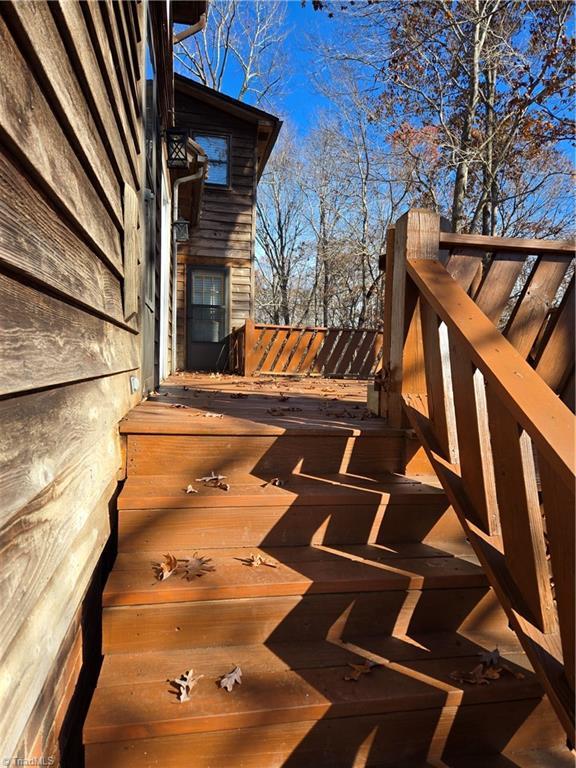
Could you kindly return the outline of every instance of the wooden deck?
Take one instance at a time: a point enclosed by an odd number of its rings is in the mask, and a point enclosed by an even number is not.
[[[228,434],[275,435],[294,432],[301,435],[327,432],[348,435],[385,433],[389,435],[395,433],[385,426],[383,420],[375,416],[366,409],[367,382],[332,379],[286,377],[246,377],[212,374],[177,373],[166,380],[160,389],[130,412],[121,425],[121,432],[152,433],[156,432],[203,435]]]
[[[511,630],[443,492],[434,478],[401,474],[408,444],[404,431],[391,429],[365,410],[365,384],[350,381],[279,379],[184,374],[174,376],[120,424],[126,443],[127,477],[118,501],[118,556],[103,593],[103,668],[84,730],[88,767],[127,768],[182,765],[193,753],[196,768],[226,765],[242,768],[309,768],[313,766],[429,766],[442,755],[443,766],[455,768],[482,756],[484,766],[536,766],[567,768],[571,756],[561,750],[564,735]],[[468,685],[454,679],[453,672],[477,667],[480,653],[498,648],[510,669],[491,685]],[[181,561],[202,555],[213,569],[189,581],[177,573],[162,582],[154,579],[154,568],[169,552]],[[202,676],[187,702],[178,703],[171,681],[190,668]],[[237,665],[243,670],[242,684],[229,693],[218,687],[218,679]],[[205,486],[199,478],[214,472],[225,476],[223,488]],[[357,682],[348,680],[354,665],[375,664]],[[269,565],[251,566],[249,560],[260,555]]]

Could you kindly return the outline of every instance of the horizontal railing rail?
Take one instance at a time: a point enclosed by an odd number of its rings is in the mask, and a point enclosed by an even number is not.
[[[479,260],[474,252],[463,252],[461,234],[451,239],[440,233],[439,217],[429,211],[410,211],[396,224],[393,255],[387,253],[383,369],[380,377],[381,411],[392,426],[412,426],[424,448],[500,601],[573,744],[574,735],[575,513],[575,450],[576,422],[570,410],[542,376],[537,363],[547,351],[535,359],[526,353],[528,344],[516,344],[501,331],[511,327],[510,321],[499,330],[497,312],[486,312],[487,305],[504,307],[504,297],[520,274],[516,264],[512,275],[508,259],[495,258],[503,252]],[[530,330],[544,345],[554,343],[554,354],[573,369],[573,329],[558,317],[573,315],[573,293],[566,286],[551,329]],[[559,287],[574,254],[561,247],[562,268],[547,267],[546,274]],[[559,256],[549,243],[540,249],[541,259]],[[540,264],[558,264],[541,260],[529,265],[531,281]],[[533,255],[538,248],[532,242],[523,255]],[[520,252],[510,244],[505,253],[515,256]],[[530,289],[519,288],[525,302]],[[537,323],[544,322],[540,308]],[[565,395],[565,383],[558,394]]]
[[[304,326],[297,327],[262,324],[255,324],[248,319],[244,326],[234,330],[232,341],[232,367],[235,372],[248,376],[255,374],[313,376],[367,379],[375,375],[382,351],[382,333],[374,329],[353,329]]]

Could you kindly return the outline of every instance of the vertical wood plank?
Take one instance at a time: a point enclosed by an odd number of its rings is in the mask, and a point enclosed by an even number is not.
[[[244,376],[251,376],[255,373],[257,366],[255,347],[256,343],[256,334],[253,320],[247,317],[244,327]]]
[[[307,375],[313,372],[313,368],[312,367],[321,347],[324,341],[326,333],[324,329],[314,329],[313,332],[315,334],[302,362],[300,369],[300,372]]]
[[[487,534],[496,534],[499,529],[492,454],[488,430],[483,379],[462,348],[455,340],[453,334],[449,332],[450,359],[458,440],[458,446],[462,480],[479,517],[478,524]]]
[[[539,454],[538,461],[548,539],[557,605],[564,664],[567,677],[573,691],[575,687],[575,606],[576,602],[574,572],[576,531],[575,524],[575,503],[574,486],[569,488],[563,484],[545,459]]]
[[[516,253],[496,253],[494,257],[484,280],[481,285],[475,300],[476,304],[493,323],[497,325],[505,309],[524,264],[525,258],[524,254]]]
[[[451,276],[457,281],[466,292],[473,296],[476,292],[482,275],[482,259],[484,253],[475,249],[460,248],[450,254],[446,267]]]
[[[525,287],[505,330],[504,334],[522,356],[527,358],[537,337],[568,267],[570,261],[564,257],[556,256],[542,256]]]
[[[289,329],[285,329],[277,328],[275,332],[275,337],[272,342],[270,348],[261,363],[260,367],[260,371],[264,373],[272,373],[276,371],[275,362],[279,352],[287,337]]]
[[[458,459],[456,430],[451,408],[449,408],[448,397],[452,397],[452,389],[445,386],[445,368],[449,368],[449,360],[445,359],[441,345],[439,319],[429,305],[424,300],[421,305],[422,330],[424,350],[424,360],[426,376],[426,388],[428,400],[429,417],[434,429],[439,444],[446,458],[452,463],[456,463]]]
[[[493,392],[488,387],[486,392],[492,452],[496,458],[494,469],[501,530],[507,567],[529,613],[526,618],[533,621],[540,630],[547,633],[557,629],[557,624],[547,564],[543,522],[538,494],[531,440]]]
[[[382,406],[389,425],[395,427],[400,427],[402,423],[402,405],[401,398],[402,388],[405,329],[406,275],[406,260],[411,259],[436,259],[438,254],[440,226],[439,214],[427,210],[413,209],[402,216],[396,224],[394,232],[394,250],[387,250],[386,267],[382,371],[383,383],[382,391],[383,399]]]
[[[313,336],[313,330],[305,329],[302,333],[298,340],[298,344],[293,351],[292,356],[286,368],[286,373],[295,373],[299,371],[299,366],[301,365]],[[301,370],[300,371],[302,373],[305,371]]]
[[[568,379],[574,366],[575,303],[574,280],[573,277],[571,283],[563,299],[557,315],[556,322],[552,325],[551,330],[544,335],[537,363],[536,370],[548,385],[557,393],[562,390],[563,386]]]
[[[139,259],[140,253],[139,206],[139,196],[130,184],[125,183],[124,188],[124,309],[125,319],[129,319],[138,312]]]

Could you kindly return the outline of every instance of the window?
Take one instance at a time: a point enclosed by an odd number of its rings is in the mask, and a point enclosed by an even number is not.
[[[225,136],[201,135],[196,135],[195,139],[205,151],[208,159],[208,170],[207,183],[220,186],[229,186],[229,171],[230,161],[229,138]]]
[[[191,341],[198,342],[220,342],[226,337],[226,307],[225,290],[226,284],[225,273],[221,271],[193,270],[191,274],[191,323],[190,327]]]

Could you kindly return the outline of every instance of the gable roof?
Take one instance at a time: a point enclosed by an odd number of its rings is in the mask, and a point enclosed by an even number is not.
[[[260,178],[279,134],[283,122],[278,117],[256,107],[247,104],[181,75],[176,73],[174,77],[176,95],[182,93],[192,97],[197,100],[246,122],[257,125],[257,178]]]

